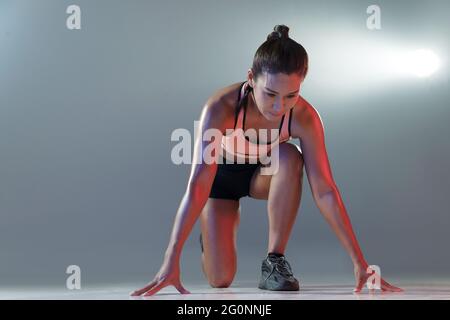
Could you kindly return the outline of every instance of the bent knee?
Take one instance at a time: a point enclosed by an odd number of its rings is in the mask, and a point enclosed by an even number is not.
[[[212,281],[208,282],[210,283],[211,287],[216,288],[227,288],[231,285],[232,281]]]
[[[231,274],[227,274],[220,276],[213,276],[209,277],[208,281],[212,288],[226,288],[230,286],[232,282],[234,277],[234,272],[233,274],[229,273]]]

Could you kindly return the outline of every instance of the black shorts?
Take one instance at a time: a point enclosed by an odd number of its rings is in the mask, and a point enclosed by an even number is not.
[[[218,164],[217,172],[213,183],[209,197],[212,198],[238,200],[242,197],[249,196],[250,184],[253,175],[256,170],[261,164],[260,162],[253,164],[249,163],[241,164],[234,163],[230,164],[226,164],[223,158],[224,164]]]

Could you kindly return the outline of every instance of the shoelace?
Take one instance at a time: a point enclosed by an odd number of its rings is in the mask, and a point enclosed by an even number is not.
[[[289,276],[293,276],[290,265],[283,255],[282,257],[272,257],[269,259],[274,265],[277,271],[284,276],[291,277]]]

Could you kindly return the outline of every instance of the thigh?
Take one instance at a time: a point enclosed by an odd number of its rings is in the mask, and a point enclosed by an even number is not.
[[[269,192],[272,175],[265,175],[261,174],[262,167],[260,166],[255,171],[250,181],[250,186],[249,193],[250,197],[257,199],[262,199],[267,200]],[[296,165],[300,165],[303,169],[303,159],[302,154],[298,146],[294,144],[285,142],[287,143],[282,143],[279,147],[279,165],[289,167],[290,164]]]
[[[209,280],[213,282],[219,282],[224,279],[229,279],[233,277],[236,270],[236,235],[240,217],[239,201],[234,200],[209,198],[203,209],[200,217],[201,221],[201,227],[203,246],[203,263],[204,270]]]
[[[250,182],[249,195],[251,197],[257,199],[268,199],[268,197],[272,175],[262,175],[261,172],[262,168],[260,165],[254,173],[252,178]]]

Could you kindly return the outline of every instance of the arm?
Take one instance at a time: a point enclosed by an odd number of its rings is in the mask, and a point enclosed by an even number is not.
[[[208,199],[217,169],[217,163],[206,164],[203,160],[202,151],[211,143],[215,150],[219,150],[221,140],[210,141],[202,141],[203,133],[208,129],[219,129],[223,133],[224,129],[223,120],[220,116],[221,109],[224,108],[218,103],[212,103],[205,106],[202,112],[199,127],[199,132],[195,141],[193,158],[190,175],[186,190],[176,215],[168,247],[166,251],[166,257],[171,259],[174,258],[178,260],[181,254],[182,248],[202,210]]]
[[[324,217],[335,233],[352,260],[353,264],[368,267],[358,243],[345,207],[338,189],[332,175],[325,144],[323,125],[320,116],[315,109],[311,109],[311,115],[309,123],[300,141],[302,151],[305,165],[305,169],[315,203]]]
[[[190,175],[187,187],[176,214],[170,238],[169,244],[166,250],[163,264],[154,279],[144,287],[131,293],[131,295],[136,296],[143,294],[147,296],[154,294],[166,286],[171,285],[175,286],[180,293],[190,293],[181,285],[179,262],[183,246],[208,199],[210,191],[217,169],[217,161],[209,164],[205,162],[202,155],[207,146],[216,150],[220,147],[221,139],[213,139],[213,141],[203,141],[203,133],[209,129],[218,129],[222,134],[225,130],[225,126],[227,122],[227,117],[225,109],[220,101],[215,100],[207,102],[202,111],[199,126],[199,131],[195,141],[194,150]],[[215,159],[217,160],[219,152],[215,152]]]
[[[355,291],[360,291],[370,275],[366,272],[368,265],[365,259],[359,245],[341,196],[332,175],[325,144],[323,124],[319,114],[315,108],[305,102],[306,112],[302,114],[302,119],[297,119],[303,128],[301,132],[293,132],[294,136],[300,137],[300,143],[303,154],[305,169],[311,189],[314,200],[320,211],[337,236],[353,262],[356,281],[356,286]],[[381,278],[382,290],[399,291],[396,287],[390,285]],[[293,126],[299,131],[299,126]]]

